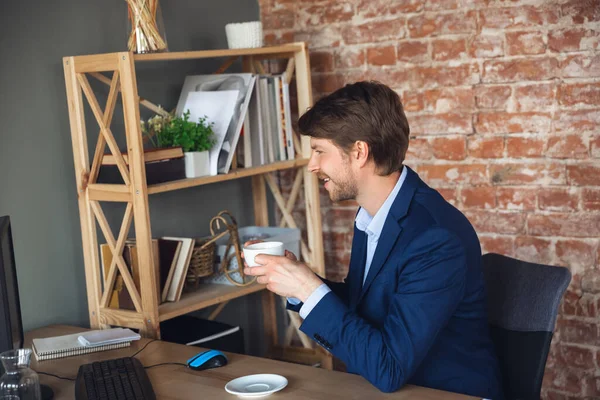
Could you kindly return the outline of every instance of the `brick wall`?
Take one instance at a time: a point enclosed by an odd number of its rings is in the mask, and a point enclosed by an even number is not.
[[[407,162],[421,177],[465,213],[477,229],[484,252],[498,252],[527,260],[570,267],[574,277],[563,303],[544,382],[544,397],[550,399],[600,397],[600,274],[598,267],[600,252],[600,3],[596,0],[548,1],[492,0],[478,1],[456,0],[351,0],[327,1],[259,0],[267,44],[306,40],[310,47],[314,98],[357,80],[374,79],[388,84],[402,96],[412,132]],[[322,195],[327,274],[331,278],[340,279],[346,276],[356,204],[330,204],[326,194]]]

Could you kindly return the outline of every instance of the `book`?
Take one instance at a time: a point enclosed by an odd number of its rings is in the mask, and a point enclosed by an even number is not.
[[[131,340],[104,345],[94,346],[84,346],[78,339],[81,333],[77,333],[67,335],[45,338],[32,339],[32,344],[33,352],[37,361],[41,361],[91,353],[96,352],[121,348],[130,346]],[[89,333],[90,331],[84,332]]]
[[[180,240],[175,240],[159,239],[159,257],[160,285],[162,293],[161,296],[161,302],[166,301],[172,280],[173,275],[177,265],[177,263],[183,242]]]
[[[187,273],[194,248],[195,243],[195,239],[175,237],[163,237],[164,240],[180,240],[182,243],[176,265],[173,273],[166,300],[171,302],[180,300]]]
[[[146,163],[184,157],[184,155],[182,147],[171,147],[167,148],[163,148],[144,150],[144,160]],[[114,155],[109,153],[103,155],[102,161],[102,165],[117,165]],[[129,162],[128,157],[128,152],[121,152],[122,155],[126,164],[130,163]]]

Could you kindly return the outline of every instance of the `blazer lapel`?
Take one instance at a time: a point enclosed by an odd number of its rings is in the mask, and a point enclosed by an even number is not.
[[[357,228],[355,223],[350,263],[348,275],[349,295],[349,305],[350,309],[354,310],[357,303],[356,300],[358,299],[362,285],[366,256],[366,234]]]
[[[371,263],[369,271],[359,296],[356,302],[358,304],[385,263],[398,239],[402,229],[400,222],[406,215],[420,179],[416,173],[406,166],[403,167],[407,169],[407,175],[403,184],[391,207],[378,241],[377,247]],[[366,243],[365,245],[365,253],[366,251]]]

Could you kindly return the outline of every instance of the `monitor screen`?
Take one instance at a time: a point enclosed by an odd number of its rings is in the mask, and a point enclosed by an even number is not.
[[[9,216],[0,217],[0,353],[8,350],[21,348],[23,345],[23,334],[16,269],[11,228]]]

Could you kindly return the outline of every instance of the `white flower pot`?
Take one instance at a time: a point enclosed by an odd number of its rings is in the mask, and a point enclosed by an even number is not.
[[[202,176],[209,175],[210,170],[209,155],[209,151],[205,151],[201,152],[184,152],[185,170],[186,178],[193,178]]]

